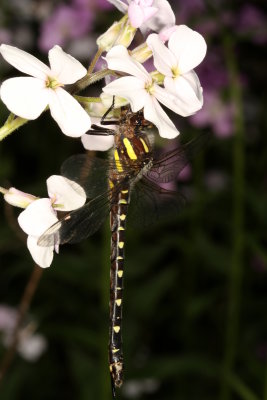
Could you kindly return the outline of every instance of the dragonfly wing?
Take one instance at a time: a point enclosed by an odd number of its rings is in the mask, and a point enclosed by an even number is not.
[[[88,198],[94,198],[104,192],[108,190],[108,178],[109,164],[108,160],[105,160],[97,157],[93,157],[87,154],[79,154],[70,157],[62,164],[61,169],[61,175],[69,179],[74,181],[83,187],[86,193]]]
[[[100,227],[109,213],[110,203],[108,195],[110,193],[105,193],[87,203],[82,207],[67,214],[59,221],[50,227],[38,240],[38,245],[43,246],[52,246],[67,243],[76,243],[86,238],[96,232]]]
[[[181,144],[176,148],[165,153],[160,157],[154,161],[152,166],[145,174],[148,178],[150,180],[157,183],[167,183],[176,180],[183,169],[188,163],[193,160],[196,155],[204,148],[209,138],[209,135],[203,134],[192,140],[184,144]]]
[[[177,215],[186,202],[185,196],[175,191],[171,191],[163,188],[144,177],[136,183],[131,193],[129,212],[129,216],[130,224],[137,226],[142,226],[146,227],[160,220],[171,218]]]

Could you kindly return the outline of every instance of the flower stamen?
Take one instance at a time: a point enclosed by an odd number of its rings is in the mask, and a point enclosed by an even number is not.
[[[57,81],[58,80],[52,77],[47,77],[46,83],[46,87],[49,88],[50,88],[54,90],[59,87],[63,87],[65,85]]]

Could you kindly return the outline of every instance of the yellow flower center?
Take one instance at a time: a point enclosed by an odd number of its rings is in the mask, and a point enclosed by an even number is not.
[[[178,66],[174,66],[176,67],[172,67],[172,68],[171,71],[172,69],[173,78],[177,78],[180,74],[180,72]]]
[[[46,87],[55,90],[56,88],[64,86],[64,85],[58,82],[57,79],[56,79],[52,77],[47,77],[46,83]]]
[[[145,86],[145,88],[148,93],[152,95],[154,92],[154,82],[148,82]]]

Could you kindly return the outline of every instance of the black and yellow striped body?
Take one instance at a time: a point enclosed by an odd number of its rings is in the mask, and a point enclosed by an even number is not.
[[[122,307],[124,260],[125,232],[128,207],[130,199],[130,183],[133,182],[140,172],[151,161],[151,147],[146,136],[141,133],[142,128],[149,124],[139,115],[141,114],[127,114],[121,123],[115,136],[115,147],[113,152],[113,156],[116,167],[109,175],[109,185],[112,192],[113,203],[110,212],[111,240],[111,268],[110,277],[111,281],[110,292],[110,323],[109,346],[109,361],[113,392],[115,398],[115,387],[121,387],[123,380],[123,362],[122,339],[121,329],[122,329]]]

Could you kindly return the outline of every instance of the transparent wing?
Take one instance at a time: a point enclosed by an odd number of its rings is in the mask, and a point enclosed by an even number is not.
[[[110,192],[106,192],[101,195],[89,201],[82,207],[67,214],[59,221],[50,227],[38,240],[38,245],[43,246],[53,246],[66,243],[75,243],[80,241],[95,233],[101,226],[108,214],[113,200],[109,201]]]
[[[145,177],[137,182],[131,192],[130,203],[128,214],[129,225],[132,225],[136,227],[147,227],[160,220],[173,217],[177,215],[186,202],[186,200],[184,196],[178,192],[165,189],[150,181]]]
[[[86,193],[88,198],[92,199],[98,196],[102,193],[108,191],[108,177],[109,169],[110,165],[109,160],[102,159],[97,157],[92,157],[86,153],[72,156],[65,161],[64,162],[61,167],[61,175],[67,178],[76,182],[83,187]]]
[[[151,181],[158,183],[167,183],[176,180],[183,169],[205,146],[205,143],[209,140],[209,135],[205,134],[201,134],[195,139],[193,139],[185,144],[181,144],[176,148],[165,153],[157,159],[154,160],[152,166],[145,174]]]
[[[87,197],[91,199],[96,197],[108,190],[108,177],[113,174],[117,176],[118,172],[116,162],[112,160],[103,159],[86,154],[80,154],[69,157],[61,166],[61,175],[66,177],[69,179],[74,181],[83,187],[87,195]],[[144,165],[140,162],[135,162],[130,165],[120,161],[123,171],[121,180],[125,181],[126,179],[129,181],[137,175],[142,169]]]

